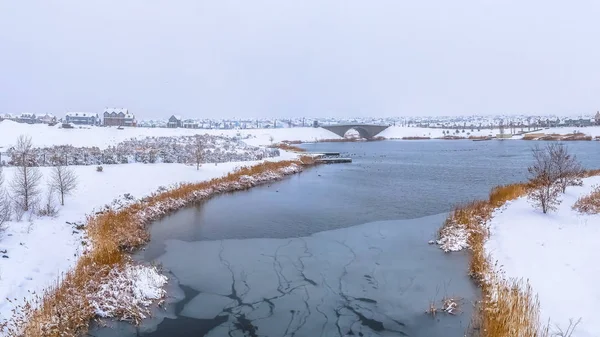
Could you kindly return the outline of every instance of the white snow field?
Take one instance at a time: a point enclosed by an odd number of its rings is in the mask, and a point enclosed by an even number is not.
[[[31,136],[35,147],[44,147],[56,145],[72,145],[82,147],[90,147],[95,146],[103,149],[128,139],[136,138],[204,134],[243,138],[248,145],[267,145],[271,143],[271,136],[274,142],[280,142],[284,140],[310,142],[326,139],[342,138],[325,129],[308,127],[300,128],[226,130],[208,129],[160,128],[131,128],[127,127],[122,130],[112,127],[100,127],[88,126],[80,128],[66,129],[59,128],[60,124],[53,126],[42,124],[31,125],[5,120],[0,123],[0,152],[5,152],[7,148],[13,145],[19,135],[25,134]]]
[[[24,298],[30,298],[33,293],[40,293],[58,280],[60,275],[74,266],[78,257],[82,253],[81,234],[73,225],[65,223],[83,223],[88,215],[126,193],[138,198],[148,195],[161,186],[168,186],[182,182],[200,182],[223,176],[239,167],[257,164],[262,161],[246,161],[215,164],[205,164],[198,170],[193,166],[173,163],[110,165],[103,165],[103,172],[96,172],[96,166],[70,166],[78,177],[78,186],[72,195],[65,198],[65,206],[58,206],[59,212],[56,217],[40,217],[34,216],[30,220],[26,214],[20,222],[14,221],[8,223],[6,230],[0,239],[0,321],[11,318],[11,310]],[[47,186],[45,182],[50,176],[51,167],[40,167],[44,179],[40,185],[41,190],[40,201],[44,203]],[[4,167],[5,186],[13,179],[15,167]],[[45,139],[33,131],[16,133],[10,136],[11,141],[16,134],[26,134],[34,137],[34,145],[38,145],[35,140]],[[281,156],[267,160],[284,160],[296,158],[293,154],[281,150]],[[97,134],[93,137],[98,144],[105,141]],[[6,142],[6,134],[0,133],[0,141]],[[15,303],[7,302],[5,298],[18,299]],[[70,141],[79,145],[80,137]],[[36,131],[39,126],[32,126]],[[57,133],[64,131],[56,129]]]
[[[583,179],[583,186],[568,187],[557,210],[548,214],[544,214],[532,206],[525,197],[511,201],[495,212],[490,223],[491,236],[485,247],[486,251],[492,255],[492,261],[497,260],[498,271],[507,277],[528,280],[539,297],[541,309],[541,324],[547,324],[549,319],[553,331],[558,326],[564,331],[569,325],[569,320],[581,320],[572,337],[600,337],[600,321],[597,316],[600,299],[600,252],[598,245],[600,234],[600,215],[583,215],[571,208],[579,197],[589,194],[595,185],[600,185],[600,176]]]

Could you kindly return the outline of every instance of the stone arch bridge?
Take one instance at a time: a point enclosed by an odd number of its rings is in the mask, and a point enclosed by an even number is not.
[[[380,125],[358,124],[349,124],[345,125],[338,125],[322,126],[322,128],[332,132],[343,138],[346,132],[352,129],[357,130],[361,138],[370,139],[374,137],[378,134],[389,127],[388,125]]]

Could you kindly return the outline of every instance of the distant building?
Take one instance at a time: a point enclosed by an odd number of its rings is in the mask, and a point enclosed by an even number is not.
[[[41,123],[49,124],[56,123],[56,117],[53,115],[49,114],[45,114],[43,115],[38,115],[37,118]]]
[[[182,127],[182,120],[181,116],[176,115],[172,115],[169,119],[167,125],[168,128],[178,128]]]
[[[22,113],[17,119],[16,121],[22,123],[33,124],[38,123],[37,118],[36,120],[36,115],[31,113]]]
[[[129,113],[127,109],[107,108],[104,110],[103,117],[104,118],[103,125],[106,126],[132,126],[130,127],[136,126],[136,121],[134,115]]]
[[[68,112],[65,117],[65,122],[74,124],[79,125],[99,125],[100,121],[98,114],[83,112]]]
[[[582,118],[578,119],[569,119],[565,120],[565,126],[574,127],[584,127],[593,125],[594,123],[592,119],[585,119]]]
[[[198,129],[199,127],[199,126],[198,122],[191,120],[187,120],[182,123],[182,127],[188,129]]]
[[[10,114],[11,113],[6,113],[4,114],[0,114],[0,120],[11,120],[16,121],[17,119],[17,117]]]
[[[596,125],[600,125],[600,111],[598,111],[595,116],[594,118]]]

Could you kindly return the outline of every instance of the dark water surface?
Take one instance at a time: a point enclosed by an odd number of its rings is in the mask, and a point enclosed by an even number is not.
[[[161,263],[171,274],[167,309],[156,310],[155,317],[137,328],[124,324],[94,331],[95,336],[362,336],[463,336],[478,292],[466,275],[468,257],[466,253],[445,254],[435,247],[427,244],[454,204],[486,197],[491,187],[526,179],[526,168],[530,161],[531,142],[519,141],[383,141],[385,142],[304,144],[308,151],[336,151],[353,158],[353,163],[317,167],[273,184],[213,198],[198,206],[182,210],[157,222],[151,227],[152,241],[138,258]],[[445,296],[463,296],[462,314],[455,316],[438,315],[434,318],[424,314],[431,301],[439,301]],[[600,142],[575,142],[568,145],[587,167],[600,168]]]

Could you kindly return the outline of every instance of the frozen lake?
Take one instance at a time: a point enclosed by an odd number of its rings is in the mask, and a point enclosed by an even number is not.
[[[162,264],[172,277],[167,308],[156,311],[155,317],[137,328],[121,323],[94,332],[94,336],[402,336],[462,336],[469,322],[472,306],[478,292],[466,275],[467,253],[446,254],[428,244],[453,204],[487,196],[490,187],[525,179],[532,143],[521,141],[414,141],[388,142],[305,144],[306,149],[317,151],[337,151],[354,157],[353,163],[317,167],[277,183],[211,199],[200,205],[180,211],[154,224],[151,229],[152,241],[137,257]],[[423,313],[432,301],[439,301],[446,296],[463,297],[462,314],[455,316],[438,315],[434,318]],[[599,144],[594,141],[568,144],[588,167],[600,167]]]

